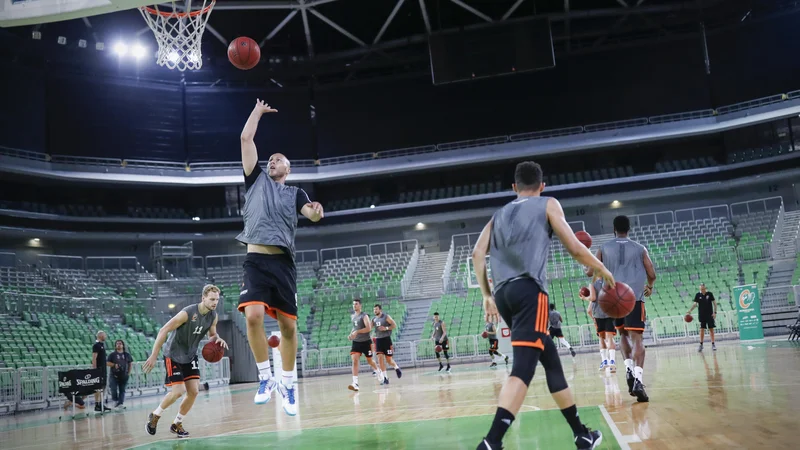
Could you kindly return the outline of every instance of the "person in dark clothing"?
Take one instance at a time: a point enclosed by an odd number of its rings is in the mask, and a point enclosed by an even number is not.
[[[127,352],[124,341],[118,339],[115,343],[115,351],[108,356],[108,365],[111,370],[111,376],[109,379],[109,383],[111,391],[112,400],[116,402],[115,408],[120,409],[124,409],[125,392],[133,359],[131,354]]]

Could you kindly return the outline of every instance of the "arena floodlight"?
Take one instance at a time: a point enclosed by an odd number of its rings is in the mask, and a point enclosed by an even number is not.
[[[123,57],[128,53],[128,46],[121,42],[119,42],[114,45],[113,50],[118,56]]]
[[[140,59],[145,56],[147,51],[145,47],[140,44],[136,43],[132,48],[132,54],[134,58],[139,59]]]

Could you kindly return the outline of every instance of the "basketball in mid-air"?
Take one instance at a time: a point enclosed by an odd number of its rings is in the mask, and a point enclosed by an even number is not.
[[[220,361],[224,355],[224,348],[216,342],[209,342],[204,345],[202,351],[202,355],[205,360],[210,363],[215,363]]]
[[[636,296],[630,287],[626,284],[622,282],[616,282],[613,288],[609,285],[604,285],[602,290],[598,296],[598,302],[602,310],[611,318],[624,318],[633,310],[636,300]]]
[[[254,40],[248,37],[238,37],[231,42],[228,47],[228,59],[236,68],[243,70],[247,70],[251,69],[257,65],[261,57],[260,48]]]
[[[588,287],[584,286],[582,286],[579,292],[581,297],[589,297],[590,295],[590,291]]]
[[[585,231],[581,230],[577,232],[576,231],[575,235],[581,243],[583,243],[589,249],[592,245],[592,238],[590,234]]]
[[[277,335],[273,335],[268,338],[268,344],[271,348],[275,348],[279,346],[280,344],[280,339]]]
[[[440,345],[436,345],[435,348],[435,352],[440,353],[438,352],[442,352],[442,346]]]
[[[685,319],[685,322],[690,323],[693,321],[693,316],[689,314],[687,314],[684,319]]]
[[[484,331],[481,335],[484,339],[488,338],[489,334],[487,331]]]

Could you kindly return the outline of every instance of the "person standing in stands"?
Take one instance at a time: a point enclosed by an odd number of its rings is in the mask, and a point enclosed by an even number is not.
[[[110,354],[108,358],[108,365],[111,370],[111,376],[109,379],[109,383],[111,390],[112,399],[115,403],[115,409],[125,409],[124,404],[126,388],[133,359],[132,355],[127,352],[123,339],[115,341],[115,351]]]
[[[101,330],[96,333],[96,341],[92,348],[92,369],[101,369],[101,383],[104,388],[103,390],[96,391],[94,395],[95,399],[95,412],[111,411],[111,409],[103,405],[102,397],[106,385],[107,375],[107,364],[105,344],[106,333]]]

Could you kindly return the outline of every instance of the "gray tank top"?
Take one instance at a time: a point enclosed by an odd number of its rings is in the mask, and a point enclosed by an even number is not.
[[[169,358],[178,363],[185,364],[189,364],[197,354],[199,343],[204,338],[216,319],[217,315],[216,311],[210,311],[204,315],[199,313],[199,304],[193,304],[182,309],[188,316],[188,320],[170,334],[165,345],[164,356]]]
[[[495,333],[495,324],[490,322],[485,325],[485,331],[488,333]],[[496,339],[496,335],[494,335],[494,336],[490,334],[488,338],[491,339]]]
[[[596,298],[592,303],[592,314],[593,318],[598,319],[605,319],[610,318],[600,307]],[[596,295],[598,297],[601,291],[602,291],[603,281],[602,279],[595,281],[593,285],[595,289]]]
[[[630,286],[636,297],[637,301],[644,301],[644,288],[647,277],[643,261],[644,254],[646,250],[644,246],[627,238],[617,238],[603,244],[601,248],[602,260],[607,269],[611,272],[614,277],[615,281],[622,282]]]
[[[381,331],[379,328],[384,326],[389,327],[390,325],[388,321],[391,318],[386,313],[382,313],[381,316],[377,316],[373,317],[372,321],[375,332],[375,338],[383,338],[390,337],[392,332],[389,330],[385,331]]]
[[[547,293],[546,276],[546,269],[552,235],[552,230],[547,217],[546,208],[549,197],[520,197],[506,205],[494,214],[490,249],[492,270],[495,292],[506,283],[515,278],[528,277],[536,281],[542,292]]]
[[[551,310],[549,313],[549,321],[550,327],[555,328],[561,328],[562,326],[562,318],[559,312],[555,310]]]
[[[246,192],[243,210],[244,230],[237,236],[237,240],[246,244],[272,245],[285,248],[294,260],[295,254],[295,238],[298,220],[298,215],[296,207],[297,187],[277,183],[270,178],[266,171],[262,171],[254,183]]]
[[[354,331],[359,331],[367,327],[364,321],[364,317],[368,316],[362,311],[361,313],[352,315],[352,319],[354,326]],[[360,333],[355,336],[354,341],[357,342],[362,342],[371,341],[370,333]]]
[[[444,333],[443,329],[442,327],[444,322],[440,320],[440,321],[436,322],[435,321],[433,325],[434,331],[434,340],[439,341],[440,341]]]

